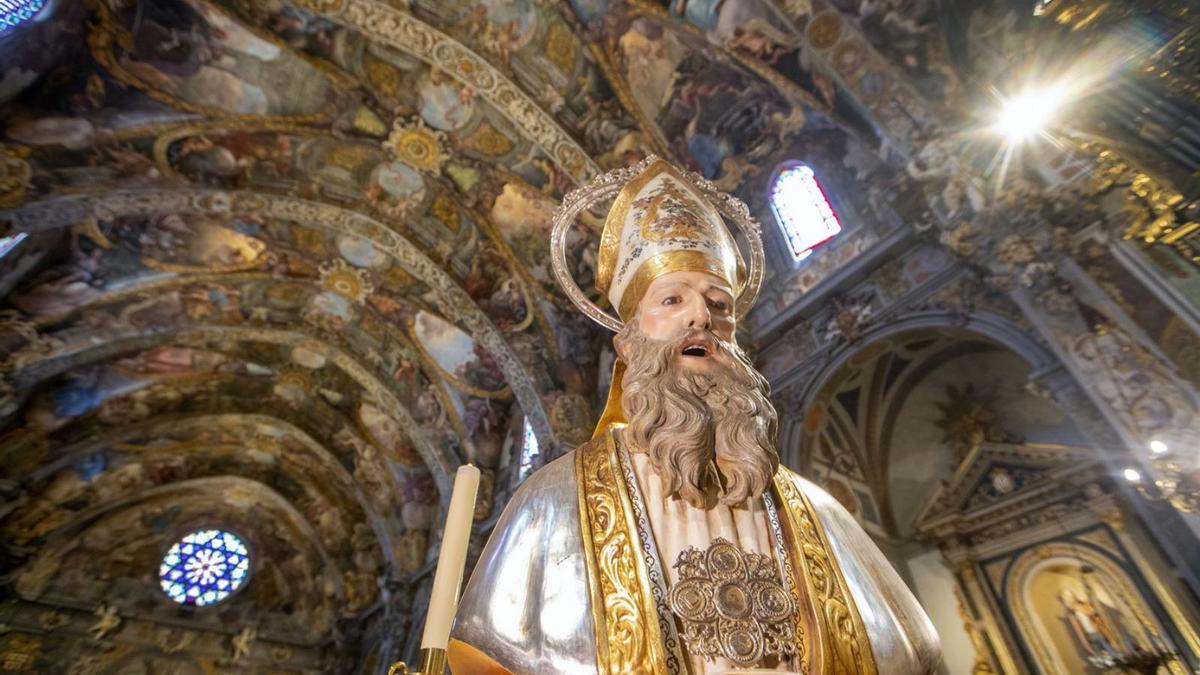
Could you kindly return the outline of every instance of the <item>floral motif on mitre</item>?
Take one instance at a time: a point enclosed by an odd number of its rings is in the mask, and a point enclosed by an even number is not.
[[[623,187],[606,219],[598,257],[597,288],[607,296],[620,315],[626,318],[652,279],[668,272],[681,270],[706,272],[725,280],[737,296],[746,280],[746,270],[736,244],[719,210],[688,177],[660,159],[650,164]]]

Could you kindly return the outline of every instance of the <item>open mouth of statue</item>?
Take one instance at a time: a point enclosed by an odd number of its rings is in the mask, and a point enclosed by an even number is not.
[[[681,348],[681,355],[687,357],[704,359],[712,356],[715,350],[711,342],[704,339],[692,339],[684,342]]]

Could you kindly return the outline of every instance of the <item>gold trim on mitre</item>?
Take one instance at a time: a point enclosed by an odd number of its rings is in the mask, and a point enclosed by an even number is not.
[[[739,296],[746,285],[748,274],[740,252],[719,210],[688,177],[663,160],[656,160],[623,186],[606,218],[600,241],[596,271],[596,288],[611,301],[623,321],[629,318],[652,281],[663,274],[675,271],[698,271],[712,274],[728,283],[735,296]],[[661,178],[660,184],[647,191],[651,183]],[[618,284],[619,298],[614,297],[614,284]],[[631,265],[636,268],[631,272],[625,268]]]
[[[696,250],[673,250],[655,255],[641,263],[623,292],[617,315],[626,321],[631,316],[653,280],[669,272],[683,271],[706,272],[728,282],[735,298],[741,290],[728,276],[726,269],[711,256]]]

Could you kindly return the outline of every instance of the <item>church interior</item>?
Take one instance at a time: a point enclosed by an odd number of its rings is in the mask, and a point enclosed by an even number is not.
[[[416,661],[456,468],[471,463],[482,472],[467,554],[467,575],[515,489],[534,472],[592,437],[616,360],[611,335],[583,317],[555,282],[550,223],[564,196],[601,174],[658,155],[746,202],[761,228],[766,263],[759,303],[738,321],[737,339],[772,387],[782,464],[824,489],[856,518],[926,609],[942,644],[941,675],[1081,675],[1198,672],[1200,652],[1200,2],[1187,0],[0,0],[0,672],[81,675],[385,675],[397,660]],[[593,301],[603,210],[584,210],[565,240],[567,270]]]

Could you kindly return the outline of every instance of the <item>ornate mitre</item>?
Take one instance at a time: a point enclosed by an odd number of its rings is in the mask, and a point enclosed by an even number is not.
[[[715,187],[712,183],[694,173],[680,171],[652,154],[637,165],[600,175],[586,185],[567,194],[556,213],[551,238],[551,256],[555,275],[564,292],[585,315],[616,333],[633,313],[645,290],[654,279],[669,272],[684,270],[708,272],[728,282],[736,298],[736,313],[743,317],[753,304],[762,279],[764,255],[759,227],[743,202]],[[578,214],[611,198],[616,195],[602,231],[596,271],[596,287],[617,310],[618,318],[601,310],[580,290],[570,273],[566,258],[566,237]],[[750,249],[750,264],[746,266],[726,222],[736,223]]]
[[[668,163],[652,155],[636,165],[604,174],[567,195],[555,216],[551,242],[552,261],[559,284],[580,310],[597,322],[614,331],[620,331],[624,321],[630,318],[653,279],[673,271],[696,271],[709,273],[727,282],[736,298],[736,313],[743,317],[755,300],[762,277],[763,255],[760,231],[743,202],[723,192],[698,175],[677,170]],[[577,287],[567,268],[565,250],[566,234],[580,212],[608,199],[617,193],[603,228],[597,262],[596,288],[617,310],[617,318],[601,310]],[[624,422],[620,403],[624,364],[619,361],[615,364],[607,405],[596,428],[596,436],[614,423]],[[726,222],[735,223],[746,238],[752,258],[747,267]]]
[[[706,272],[726,281],[737,297],[745,287],[747,280],[746,268],[735,242],[720,214],[695,185],[665,161],[655,160],[622,188],[605,221],[597,262],[596,289],[608,298],[622,320],[628,320],[651,282],[660,275],[675,271]]]

